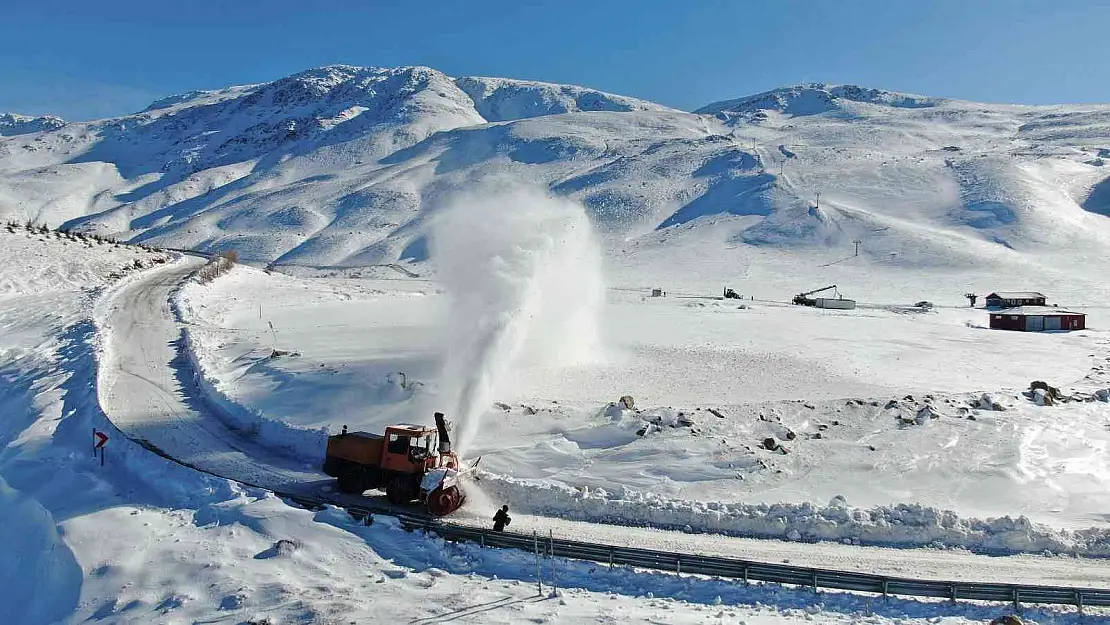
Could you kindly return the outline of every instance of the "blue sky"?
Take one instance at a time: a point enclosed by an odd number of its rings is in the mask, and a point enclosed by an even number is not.
[[[314,66],[336,63],[385,66],[428,65],[453,75],[488,75],[581,84],[686,109],[798,82],[848,83],[971,100],[1027,103],[1110,102],[1110,1],[1102,0],[817,0],[721,1],[591,0],[478,2],[450,1],[330,2],[230,0],[157,2],[58,0],[51,2],[19,2],[4,8],[0,22],[0,110],[86,119],[134,112],[158,97],[187,91],[272,80]]]

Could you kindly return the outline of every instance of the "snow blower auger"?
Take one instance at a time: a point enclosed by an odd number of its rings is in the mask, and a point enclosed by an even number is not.
[[[444,516],[457,510],[466,500],[465,492],[459,485],[466,478],[473,478],[480,459],[464,470],[452,447],[444,414],[435,412],[436,427],[402,424],[386,427],[384,435],[361,432],[348,433],[345,425],[341,434],[329,436],[323,470],[327,475],[337,478],[339,491],[350,494],[361,494],[369,489],[384,489],[388,500],[395,505],[411,504],[415,500],[427,506],[433,516]]]

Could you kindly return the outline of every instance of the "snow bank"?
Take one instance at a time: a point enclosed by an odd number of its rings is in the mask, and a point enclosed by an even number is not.
[[[847,541],[853,544],[895,547],[931,546],[964,549],[987,554],[1008,554],[1049,552],[1091,557],[1110,557],[1110,530],[1093,528],[1079,531],[1056,530],[1023,518],[962,519],[954,512],[916,504],[902,504],[864,509],[847,507],[841,499],[826,507],[807,503],[746,504],[679,500],[626,488],[615,494],[601,489],[578,489],[549,481],[517,479],[483,473],[481,487],[493,501],[508,501],[517,512],[590,522],[713,533],[749,537],[812,541]]]
[[[312,460],[318,464],[323,461],[322,453],[326,448],[328,428],[310,429],[300,428],[281,420],[268,417],[260,411],[235,401],[230,395],[221,389],[221,381],[203,363],[204,346],[202,341],[194,337],[190,329],[185,327],[177,348],[188,364],[196,390],[209,409],[236,430],[268,446],[287,450],[296,456]],[[178,321],[185,323],[191,323],[195,316],[185,294],[187,286],[198,284],[195,275],[173,291],[170,299],[171,307]],[[226,272],[224,278],[233,272]]]
[[[51,623],[70,614],[76,606],[79,598],[83,574],[72,552],[60,536],[53,515],[34,500],[12,489],[0,477],[0,540],[5,546],[4,558],[0,558],[0,587],[4,595],[14,600],[5,602],[5,622],[26,624]]]
[[[323,453],[326,448],[329,433],[327,428],[311,429],[299,428],[279,419],[271,418],[256,410],[237,402],[220,389],[220,379],[207,372],[198,355],[198,343],[187,328],[183,332],[179,348],[184,354],[192,371],[194,383],[201,397],[211,410],[234,429],[268,446],[284,449],[301,458],[310,459],[318,464],[323,461]]]

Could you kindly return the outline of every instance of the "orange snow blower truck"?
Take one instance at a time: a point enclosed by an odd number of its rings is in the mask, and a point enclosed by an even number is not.
[[[388,426],[383,435],[361,432],[348,432],[345,425],[341,434],[329,436],[323,470],[327,475],[337,478],[339,490],[351,494],[360,494],[369,489],[384,489],[388,499],[394,505],[410,504],[415,500],[427,506],[430,513],[436,516],[443,516],[455,511],[465,502],[465,493],[459,488],[459,478],[475,470],[478,463],[463,471],[452,447],[443,413],[435,412],[436,427],[406,424]]]

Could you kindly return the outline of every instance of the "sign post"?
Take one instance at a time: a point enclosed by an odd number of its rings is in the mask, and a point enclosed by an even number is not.
[[[93,453],[95,458],[98,448],[100,452],[100,462],[101,466],[104,466],[104,452],[106,444],[110,438],[106,434],[95,429],[93,430],[94,437],[94,444]]]

